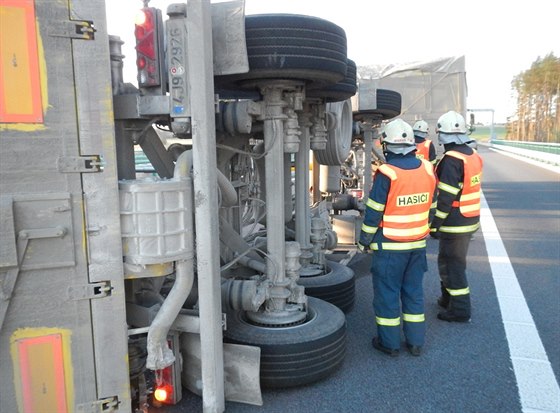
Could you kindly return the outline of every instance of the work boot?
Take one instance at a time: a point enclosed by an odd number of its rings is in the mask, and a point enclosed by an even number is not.
[[[400,354],[398,349],[391,349],[384,346],[381,343],[377,337],[372,338],[372,345],[375,349],[388,355],[392,357],[396,357]]]
[[[449,293],[442,282],[440,282],[441,295],[438,299],[437,302],[440,307],[447,309],[449,306],[450,299],[450,295]]]
[[[407,343],[406,346],[411,355],[416,356],[420,356],[422,352],[422,347],[420,346],[418,346]]]
[[[437,318],[444,321],[453,322],[467,323],[471,321],[471,320],[470,316],[458,316],[448,311],[443,311],[439,313],[438,312]]]
[[[437,303],[440,307],[447,309],[449,305],[449,296],[442,296],[438,298]]]

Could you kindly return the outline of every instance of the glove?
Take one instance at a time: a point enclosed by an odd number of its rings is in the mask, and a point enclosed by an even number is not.
[[[440,239],[440,234],[438,230],[433,228],[430,231],[430,236],[435,239]]]
[[[359,242],[357,244],[358,249],[363,253],[368,253],[370,250],[369,245],[364,245]]]

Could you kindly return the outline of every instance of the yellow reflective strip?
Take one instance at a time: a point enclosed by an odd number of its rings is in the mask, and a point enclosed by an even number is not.
[[[395,171],[392,169],[386,164],[382,164],[378,169],[380,171],[384,174],[388,176],[391,180],[393,180],[397,179],[397,175]]]
[[[425,212],[416,214],[404,215],[384,215],[383,220],[387,222],[404,223],[419,221],[421,221],[427,219],[429,214],[429,210]]]
[[[464,206],[465,205],[460,206],[460,211],[464,213],[467,212],[477,211],[480,210],[480,203],[477,204]]]
[[[400,317],[394,318],[388,318],[376,317],[376,322],[378,325],[389,326],[399,326],[400,324]]]
[[[437,163],[437,159],[435,159],[431,161],[430,160],[431,164],[435,165]]]
[[[438,186],[438,190],[439,189],[452,194],[455,195],[456,195],[460,192],[460,188],[457,188],[450,185],[446,184],[442,182],[439,182],[437,186]]]
[[[437,206],[437,201],[435,201],[431,204],[430,209],[436,208]]]
[[[459,152],[453,151],[449,151],[444,154],[461,160],[466,163],[467,160],[465,156]]]
[[[434,169],[432,165],[428,160],[422,159],[422,162],[426,171],[430,176],[434,176]]]
[[[421,240],[419,241],[398,243],[398,242],[393,243],[385,242],[381,244],[381,249],[386,250],[404,250],[417,249],[426,247],[426,240]],[[378,243],[372,243],[372,248],[370,249],[376,250],[380,249]]]
[[[445,213],[439,210],[436,210],[435,216],[439,218],[445,219],[449,214],[450,213]]]
[[[458,296],[470,294],[469,286],[465,288],[461,289],[452,289],[446,288],[446,289],[451,296]]]
[[[363,224],[361,228],[362,231],[368,233],[373,234],[377,231],[377,227],[367,226],[369,225]]]
[[[463,233],[475,231],[480,227],[480,223],[475,224],[467,226],[456,226],[458,227],[444,226],[443,226],[438,229],[442,232],[451,233]]]
[[[468,201],[478,199],[480,199],[480,191],[469,194],[462,194],[460,198],[461,201]]]
[[[424,322],[425,320],[425,316],[422,312],[422,314],[409,314],[403,313],[403,321],[410,322]]]
[[[422,235],[428,231],[429,227],[428,227],[427,223],[424,225],[419,227],[406,229],[398,229],[386,227],[383,228],[383,232],[385,236],[389,237],[390,236],[397,236],[401,237]]]
[[[380,212],[384,211],[385,207],[385,204],[378,203],[373,200],[370,198],[369,197],[365,205],[375,210]]]

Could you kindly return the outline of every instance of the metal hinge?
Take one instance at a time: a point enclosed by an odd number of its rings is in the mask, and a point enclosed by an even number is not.
[[[69,299],[74,300],[88,300],[102,298],[110,296],[113,288],[111,285],[110,281],[105,281],[103,282],[83,285],[71,286],[68,287],[68,295]]]
[[[57,160],[57,165],[59,172],[64,173],[79,173],[98,172],[102,171],[103,164],[102,159],[100,155],[90,155],[92,156],[72,157],[59,157]]]
[[[62,37],[74,39],[94,40],[96,30],[92,21],[83,20],[85,21],[64,21],[54,26],[49,29],[49,35],[55,37]]]
[[[118,407],[119,403],[117,395],[112,397],[106,398],[98,400],[92,402],[84,403],[77,405],[77,413],[103,413],[116,411]]]

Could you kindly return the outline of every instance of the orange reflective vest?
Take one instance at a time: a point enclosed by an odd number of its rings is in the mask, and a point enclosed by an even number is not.
[[[382,164],[378,170],[389,178],[391,182],[384,213],[380,226],[383,230],[383,235],[392,240],[402,242],[416,241],[425,237],[429,232],[428,218],[436,183],[436,179],[433,172],[433,167],[427,160],[422,160],[422,165],[418,168],[410,170],[401,169],[389,164]]]
[[[449,151],[444,154],[459,159],[463,162],[464,168],[464,176],[463,181],[460,185],[462,189],[458,199],[453,202],[452,207],[459,208],[460,213],[466,217],[475,217],[480,215],[480,201],[482,174],[482,158],[475,152],[469,156],[456,151]]]
[[[429,151],[430,153],[430,145],[432,141],[427,139],[425,141],[420,143],[416,144],[416,149],[417,149],[416,153],[416,157],[419,159],[424,159],[429,161],[430,156]]]

